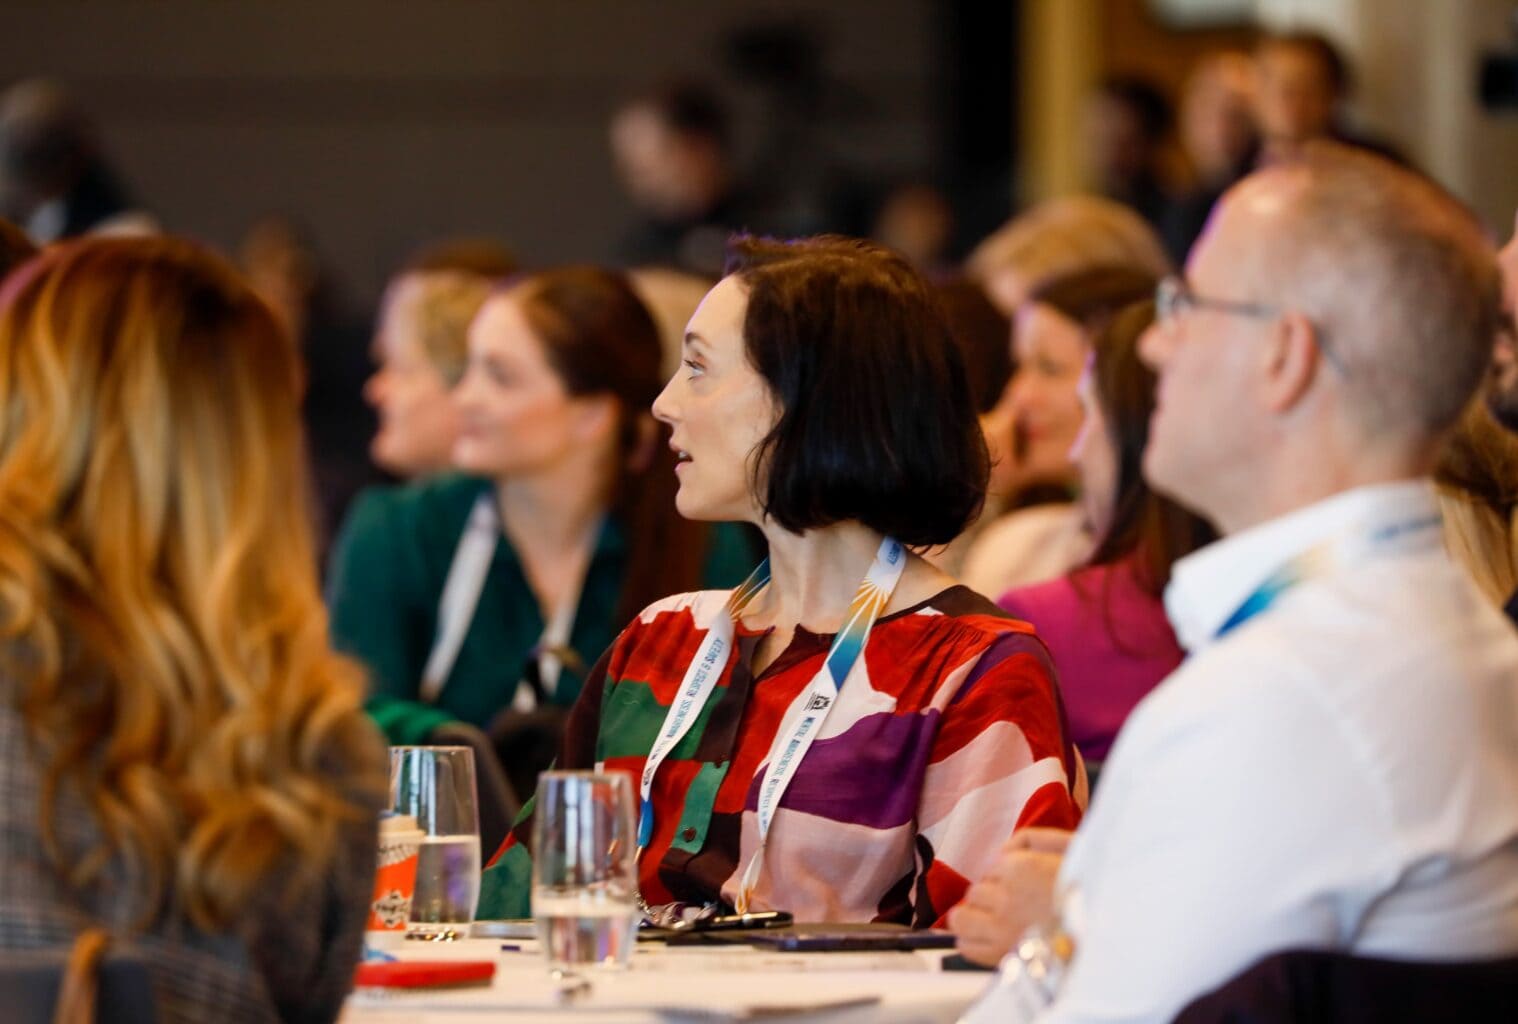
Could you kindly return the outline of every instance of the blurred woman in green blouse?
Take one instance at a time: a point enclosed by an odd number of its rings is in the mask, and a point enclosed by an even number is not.
[[[673,457],[648,409],[661,388],[660,345],[653,320],[621,274],[576,266],[514,280],[488,298],[469,328],[467,368],[451,395],[459,426],[451,454],[456,472],[370,493],[356,502],[337,544],[330,584],[334,640],[366,664],[371,676],[370,711],[393,743],[425,743],[439,726],[460,720],[497,733],[504,713],[570,706],[580,691],[586,669],[614,639],[617,627],[654,599],[689,588],[736,585],[756,560],[745,538],[731,527],[705,528],[673,513]]]

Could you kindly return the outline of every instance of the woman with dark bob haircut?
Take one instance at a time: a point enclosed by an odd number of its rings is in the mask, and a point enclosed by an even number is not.
[[[687,326],[682,367],[653,405],[679,458],[677,508],[688,519],[752,522],[769,541],[770,558],[737,590],[678,594],[647,607],[600,659],[571,715],[559,765],[627,772],[639,791],[640,892],[659,920],[709,907],[790,910],[797,919],[938,925],[1017,826],[1074,826],[1075,755],[1065,736],[1050,657],[1031,629],[929,565],[910,548],[946,543],[979,508],[988,462],[962,365],[930,286],[897,255],[868,243],[825,237],[786,243],[742,237],[731,243],[727,275],[710,291]],[[529,815],[520,821],[485,875],[481,917],[526,915],[531,861]]]

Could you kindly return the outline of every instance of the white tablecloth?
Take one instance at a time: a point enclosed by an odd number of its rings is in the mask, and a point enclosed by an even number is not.
[[[938,970],[942,952],[785,954],[740,947],[682,947],[668,950],[657,944],[642,944],[627,971],[586,970],[590,991],[564,1004],[559,995],[561,984],[550,977],[536,942],[472,939],[448,944],[407,943],[398,953],[404,959],[465,960],[496,959],[497,971],[490,987],[409,992],[360,990],[347,1002],[340,1024],[482,1024],[486,1021],[638,1022],[719,1021],[764,1019],[835,1024],[884,1021],[893,1024],[951,1024],[989,982],[991,975]],[[868,1000],[846,1008],[837,1004]]]

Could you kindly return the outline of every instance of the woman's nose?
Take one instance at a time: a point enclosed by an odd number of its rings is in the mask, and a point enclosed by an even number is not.
[[[654,417],[661,422],[672,425],[678,420],[678,406],[672,394],[678,383],[678,374],[665,385],[650,407]]]

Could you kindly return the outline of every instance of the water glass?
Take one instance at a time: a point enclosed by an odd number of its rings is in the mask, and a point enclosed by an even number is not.
[[[415,889],[410,910],[408,935],[440,939],[466,937],[475,912],[480,887],[481,857],[473,751],[467,747],[427,746],[399,747],[390,750],[390,784],[391,806],[396,813],[413,817],[424,834],[418,855]]]
[[[639,921],[635,826],[630,782],[626,774],[550,771],[540,776],[534,823],[532,906],[539,938],[551,967],[562,969],[591,964],[625,968],[631,957]]]

